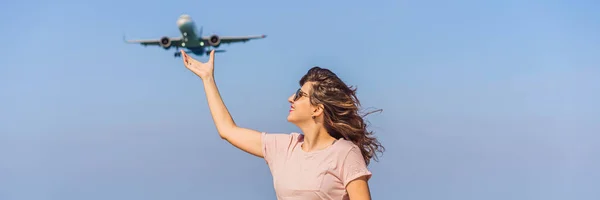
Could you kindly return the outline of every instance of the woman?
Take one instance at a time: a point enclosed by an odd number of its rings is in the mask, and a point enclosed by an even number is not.
[[[375,138],[371,137],[361,116],[357,114],[359,102],[356,98],[354,89],[350,88],[329,70],[316,67],[309,70],[300,81],[301,88],[288,99],[291,105],[288,117],[288,121],[298,126],[303,134],[296,133],[286,134],[268,134],[249,129],[238,127],[232,119],[221,98],[214,79],[214,49],[207,63],[197,61],[181,51],[183,60],[186,67],[200,77],[203,81],[208,103],[213,119],[220,137],[243,151],[265,159],[272,173],[277,199],[346,199],[359,200],[371,198],[368,183],[371,173],[367,168],[370,159],[374,156],[376,151],[383,152],[383,148]]]

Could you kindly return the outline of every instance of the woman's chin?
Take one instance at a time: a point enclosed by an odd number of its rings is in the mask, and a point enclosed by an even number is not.
[[[294,123],[298,121],[299,120],[290,113],[287,117],[287,121],[291,123]]]

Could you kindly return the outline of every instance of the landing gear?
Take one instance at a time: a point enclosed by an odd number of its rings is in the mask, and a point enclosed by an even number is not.
[[[174,53],[174,57],[181,57],[181,53],[182,52],[178,51]],[[191,51],[185,51],[187,54],[192,53],[194,52]]]
[[[216,50],[215,48],[214,52],[215,50],[215,53],[222,53],[227,51],[225,50]],[[207,56],[211,54],[209,53],[213,50],[211,48],[211,50],[207,50],[205,53]]]
[[[175,58],[180,57],[181,57],[181,53],[182,52],[178,51],[173,54]],[[211,51],[213,50],[211,49],[209,50],[204,51],[204,54],[208,56],[209,56]],[[184,51],[189,54],[192,53],[196,54],[197,55],[203,55],[199,52],[195,53],[191,51]],[[225,50],[215,50],[215,53],[220,53],[225,52]]]

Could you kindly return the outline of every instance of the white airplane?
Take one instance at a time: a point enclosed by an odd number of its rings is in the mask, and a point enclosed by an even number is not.
[[[222,44],[228,44],[238,42],[246,42],[253,39],[258,39],[265,38],[267,35],[243,36],[219,36],[215,34],[208,36],[202,36],[202,26],[197,33],[195,23],[189,15],[183,14],[177,19],[177,25],[181,33],[182,37],[169,37],[165,36],[158,39],[136,40],[124,40],[128,43],[137,43],[144,46],[151,45],[158,45],[167,50],[172,47],[175,47],[177,51],[173,54],[176,57],[182,56],[178,49],[183,48],[188,49],[184,52],[199,55],[208,55],[210,52],[210,47],[217,49]],[[215,52],[225,52],[225,50],[215,50]]]

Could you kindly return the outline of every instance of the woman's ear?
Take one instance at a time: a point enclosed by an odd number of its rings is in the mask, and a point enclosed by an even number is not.
[[[321,104],[320,104],[314,108],[313,113],[313,118],[317,117],[323,114],[324,110],[324,106]]]

